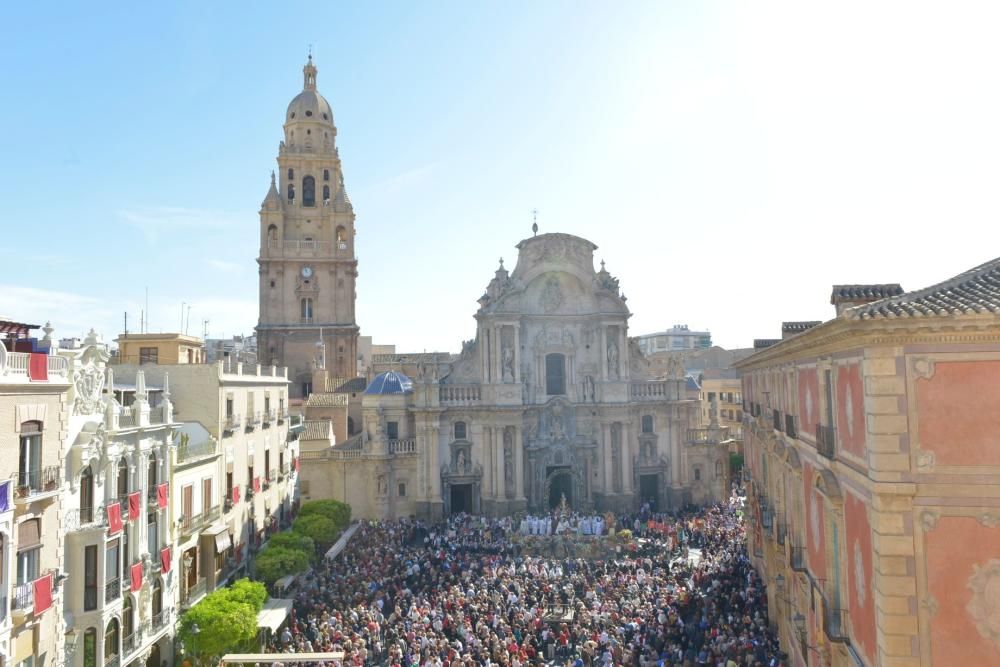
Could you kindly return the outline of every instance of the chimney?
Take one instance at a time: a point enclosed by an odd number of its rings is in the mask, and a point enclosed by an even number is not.
[[[837,317],[845,310],[853,307],[870,303],[886,298],[903,294],[903,289],[899,283],[890,284],[861,284],[833,285],[830,303],[835,306]]]

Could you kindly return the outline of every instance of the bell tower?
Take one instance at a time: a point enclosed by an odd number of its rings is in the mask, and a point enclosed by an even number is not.
[[[262,363],[288,366],[291,397],[304,397],[312,391],[313,371],[324,366],[331,377],[354,377],[357,373],[357,344],[359,329],[355,320],[357,261],[354,251],[354,210],[345,189],[332,110],[326,99],[317,90],[317,69],[310,55],[303,69],[303,89],[287,106],[283,140],[279,143],[277,175],[272,171],[270,187],[260,209],[259,294],[258,355]]]

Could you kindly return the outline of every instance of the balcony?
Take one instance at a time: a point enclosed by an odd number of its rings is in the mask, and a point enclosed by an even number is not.
[[[105,507],[100,506],[93,508],[83,508],[68,510],[65,516],[65,527],[68,532],[95,530],[102,529],[107,526],[107,520]]]
[[[122,655],[127,656],[134,652],[141,644],[141,635],[139,631],[136,631],[129,635],[123,637],[122,644]]]
[[[45,382],[54,383],[69,383],[69,364],[67,359],[63,357],[41,353],[19,352],[9,352],[5,350],[5,354],[0,356],[0,376],[4,377],[4,384]]]
[[[230,437],[241,427],[242,423],[241,416],[230,414],[225,417],[223,428],[223,437]]]
[[[252,432],[262,424],[261,412],[256,412],[249,415],[244,425],[244,429],[246,433]]]
[[[155,633],[166,626],[169,613],[166,611],[161,611],[153,615],[150,622],[150,632]]]
[[[825,458],[832,460],[836,457],[836,430],[832,427],[818,424],[816,428],[816,448],[818,453]]]
[[[179,445],[177,449],[177,464],[192,461],[199,459],[214,456],[219,454],[218,441],[211,438],[207,440],[192,444],[191,443]],[[151,499],[155,501],[155,489],[151,495]]]
[[[29,582],[15,585],[12,592],[11,603],[11,611],[23,614],[30,613],[33,607],[33,580]]]
[[[189,535],[201,529],[221,516],[220,506],[216,505],[200,513],[182,516],[179,522],[181,525],[181,531],[182,535]]]
[[[105,658],[104,667],[120,667],[120,655],[112,655]]]
[[[478,404],[481,399],[481,390],[479,385],[444,385],[440,387],[439,396],[441,405],[450,405],[457,406]]]
[[[263,411],[263,424],[266,429],[268,427],[277,420],[277,415],[275,410],[270,409]]]
[[[117,577],[107,581],[105,587],[105,602],[110,603],[121,597],[122,589],[122,580]]]
[[[786,541],[787,529],[787,524],[781,523],[777,524],[776,538],[779,545],[784,546]]]
[[[659,401],[679,398],[676,391],[672,391],[671,382],[667,381],[645,381],[641,382],[631,382],[629,385],[629,395],[631,400],[646,401]]]
[[[182,599],[182,606],[187,607],[193,606],[196,603],[206,594],[206,579],[202,577],[197,579],[196,583],[192,586],[188,587]]]
[[[56,496],[61,489],[61,471],[60,466],[54,465],[45,467],[40,469],[20,472],[15,475],[15,503],[25,503]]]
[[[847,610],[839,607],[831,606],[829,602],[824,598],[822,600],[823,614],[823,630],[830,642],[848,643],[849,639],[847,631]]]
[[[783,422],[781,412],[775,409],[772,412],[772,422],[774,431],[783,432]]]
[[[389,439],[389,453],[394,455],[415,454],[417,453],[415,438],[407,438],[403,439]]]
[[[787,414],[785,416],[785,432],[788,437],[793,438],[797,438],[797,417],[793,415]]]

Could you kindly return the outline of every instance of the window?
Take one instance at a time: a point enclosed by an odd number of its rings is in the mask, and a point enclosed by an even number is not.
[[[105,664],[110,662],[109,658],[119,655],[119,625],[118,620],[113,618],[106,627],[105,632],[104,652]]]
[[[348,416],[347,423],[348,435],[352,435],[355,433],[355,429],[354,422],[352,417]]]
[[[269,394],[265,394],[264,403],[264,411],[268,416],[270,413],[270,398]]]
[[[120,542],[116,539],[108,544],[106,551],[105,572],[105,581],[109,594],[116,590],[120,591],[119,579],[120,567],[120,560],[119,556],[120,550]],[[115,599],[117,595],[113,596],[108,599]]]
[[[147,469],[147,486],[149,491],[153,491],[158,483],[158,472],[157,461],[155,453],[150,453],[150,457]]]
[[[189,525],[193,512],[193,485],[189,484],[182,487],[182,520],[185,526]]]
[[[272,224],[267,227],[267,238],[270,244],[274,244],[277,240],[277,225]]]
[[[85,564],[84,581],[84,611],[91,611],[97,608],[98,599],[97,595],[98,577],[98,549],[97,545],[89,545],[85,547]]]
[[[117,493],[120,500],[126,500],[129,492],[128,473],[128,465],[123,455],[120,460],[117,469]]]
[[[311,321],[313,317],[313,303],[311,298],[302,298],[300,304],[300,316],[303,321]]]
[[[212,478],[203,478],[202,497],[202,509],[203,513],[207,513],[211,508],[213,504],[212,499]]]
[[[126,595],[123,602],[122,615],[122,632],[123,636],[126,640],[131,639],[134,629],[134,610],[131,595]]]
[[[696,467],[695,469],[694,467],[694,477],[695,481],[700,481],[701,477],[701,472],[700,468]]]
[[[233,398],[230,396],[226,398],[226,417],[229,418],[233,417]]]
[[[641,429],[643,433],[654,433],[653,420],[653,415],[643,415],[641,421]]]
[[[29,519],[18,524],[18,551],[16,557],[16,585],[25,585],[39,578],[41,541],[41,534],[40,519]]]
[[[158,348],[154,347],[140,347],[139,364],[158,364]]]
[[[157,552],[160,548],[157,516],[155,512],[147,514],[147,531],[148,547],[151,553]]]
[[[406,495],[406,484],[404,483],[399,483],[398,486],[398,496],[401,497],[405,497]]]
[[[42,432],[42,424],[38,421],[28,421],[21,424],[21,431],[19,455],[19,475],[18,486],[29,491],[42,491],[41,466]]]
[[[265,448],[264,457],[264,470],[265,478],[270,480],[271,475],[270,458],[270,450]]]
[[[330,198],[330,189],[328,185],[324,185],[323,188],[323,198],[324,202],[329,202]]]
[[[463,421],[459,421],[454,423],[454,439],[459,440],[466,439],[467,435],[466,430],[466,423]]]
[[[551,396],[554,395],[565,395],[565,358],[563,354],[555,353],[546,355],[546,394]]]
[[[152,596],[152,613],[154,617],[153,621],[155,626],[157,620],[155,617],[162,613],[162,585],[158,577],[154,582]]]
[[[399,438],[398,422],[394,421],[388,421],[387,424],[387,435],[390,440],[395,440]]]
[[[328,169],[324,169],[323,174],[323,180],[325,181],[329,181],[330,179],[330,172]],[[325,118],[325,113],[324,116]]]
[[[90,627],[85,632],[83,638],[83,663],[84,667],[97,667],[97,659],[96,655],[97,651],[97,635],[96,628]]]
[[[708,392],[708,401],[710,402],[716,399],[716,392]]]
[[[94,476],[91,468],[89,465],[81,472],[80,489],[80,524],[90,524],[94,519]]]
[[[287,199],[290,201],[294,201],[295,197],[295,192],[293,184],[289,183],[287,187]]]
[[[303,206],[315,206],[315,179],[311,176],[306,176],[303,180],[302,188],[303,190],[303,200],[302,202]]]
[[[723,465],[721,461],[717,461],[715,465],[715,472],[716,478],[721,478],[723,475]]]
[[[287,180],[289,181],[293,181],[294,179],[294,170],[290,167],[287,171]]]

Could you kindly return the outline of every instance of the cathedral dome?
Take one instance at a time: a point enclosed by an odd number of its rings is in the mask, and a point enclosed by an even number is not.
[[[310,54],[307,64],[303,67],[304,83],[303,91],[296,96],[289,104],[286,114],[286,122],[301,121],[313,121],[333,123],[333,115],[331,106],[323,96],[316,90],[317,70]]]
[[[410,378],[401,372],[393,371],[387,371],[377,375],[363,392],[368,395],[379,395],[402,394],[412,392],[413,384]]]

